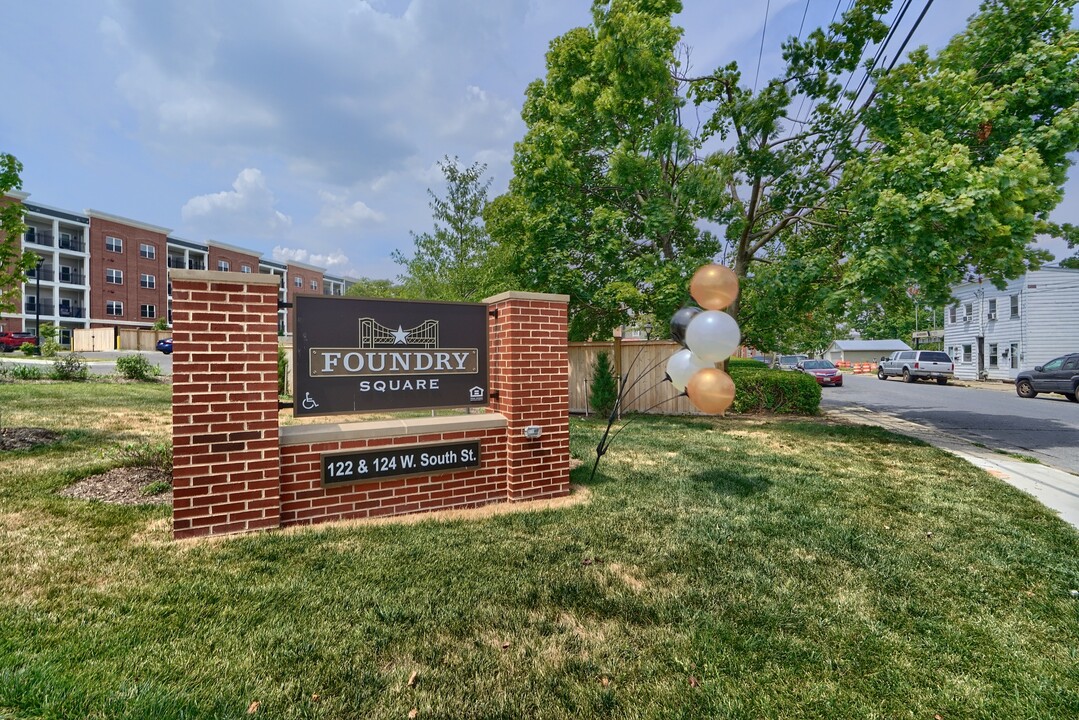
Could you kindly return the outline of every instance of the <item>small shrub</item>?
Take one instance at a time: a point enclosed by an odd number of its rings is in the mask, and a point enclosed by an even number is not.
[[[14,378],[12,370],[12,366],[4,363],[0,363],[0,382],[8,382],[13,380]]]
[[[42,340],[55,340],[58,334],[58,329],[53,323],[45,323],[36,331]]]
[[[142,381],[151,381],[155,379],[159,373],[159,369],[143,356],[137,354],[135,355],[126,355],[118,357],[116,361],[116,372],[126,379]]]
[[[288,360],[286,351],[282,346],[278,345],[277,352],[278,388],[278,395],[286,395],[288,391]]]
[[[173,449],[171,443],[167,442],[159,443],[128,443],[112,448],[107,452],[107,456],[113,461],[127,467],[152,467],[171,474],[173,467]]]
[[[39,380],[43,378],[44,374],[39,366],[33,365],[23,365],[17,364],[12,366],[11,372],[12,376],[15,380],[22,380],[26,381]]]
[[[146,496],[151,496],[161,494],[172,490],[172,484],[163,480],[158,480],[141,487],[141,493]]]
[[[84,381],[88,379],[90,373],[88,364],[83,357],[77,354],[69,354],[62,357],[56,357],[53,362],[53,366],[50,372],[50,378],[55,380]]]
[[[613,371],[608,353],[600,352],[592,368],[592,379],[590,387],[589,402],[593,410],[602,417],[609,417],[614,410],[618,400],[618,383]]]
[[[780,414],[814,415],[819,412],[821,389],[814,379],[803,373],[769,369],[756,362],[757,368],[731,362],[728,371],[735,383],[736,391],[732,410],[739,413],[753,413],[768,412]]]
[[[28,356],[35,355],[39,354],[38,346],[33,343],[27,342],[21,344],[19,349],[24,355]]]
[[[50,358],[53,358],[57,356],[61,348],[60,344],[55,339],[49,338],[51,339],[46,339],[42,342],[41,351],[42,356]]]

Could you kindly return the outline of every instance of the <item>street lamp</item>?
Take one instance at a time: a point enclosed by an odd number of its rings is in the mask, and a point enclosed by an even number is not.
[[[35,332],[37,348],[37,353],[40,354],[41,348],[40,323],[41,305],[41,272],[45,258],[40,255],[37,261],[35,273],[36,279],[36,296],[35,301],[36,323]]]

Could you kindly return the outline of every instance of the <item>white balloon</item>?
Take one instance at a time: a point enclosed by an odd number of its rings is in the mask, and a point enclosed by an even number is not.
[[[666,367],[667,374],[675,388],[680,392],[684,392],[689,381],[697,371],[706,368],[713,368],[715,364],[696,356],[691,350],[684,349],[671,356]]]
[[[685,339],[687,348],[702,359],[713,362],[718,362],[728,358],[737,348],[741,340],[739,324],[729,315],[723,311],[709,310],[696,315],[688,325]]]

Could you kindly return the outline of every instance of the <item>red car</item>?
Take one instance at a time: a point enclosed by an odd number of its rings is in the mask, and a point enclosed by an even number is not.
[[[800,371],[812,376],[822,386],[830,386],[841,387],[843,384],[843,376],[833,363],[827,360],[821,359],[809,359],[802,362],[799,366]]]

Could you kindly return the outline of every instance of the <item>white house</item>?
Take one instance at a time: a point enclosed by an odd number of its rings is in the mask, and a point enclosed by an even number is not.
[[[834,363],[845,361],[854,363],[877,362],[881,357],[889,355],[895,351],[911,349],[909,345],[901,340],[895,339],[887,340],[838,340],[833,342],[825,352],[824,357]]]
[[[1067,352],[1079,352],[1079,270],[1044,267],[1009,282],[1002,291],[987,282],[962,284],[952,288],[956,302],[945,309],[944,347],[955,363],[955,374],[957,378],[1013,380],[1020,370],[1032,368]]]

